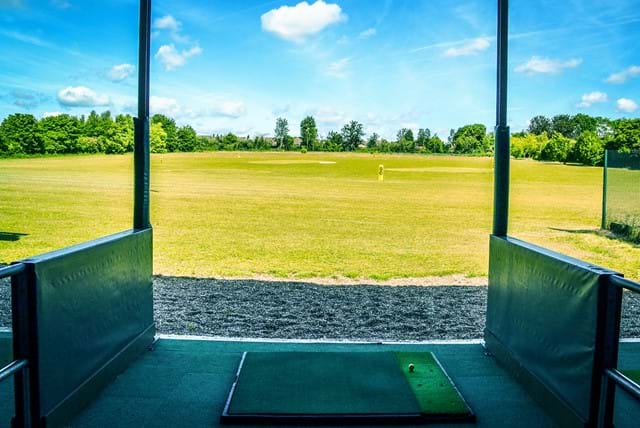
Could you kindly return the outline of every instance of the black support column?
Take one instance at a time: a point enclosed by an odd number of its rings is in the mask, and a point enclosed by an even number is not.
[[[494,164],[494,201],[493,234],[497,236],[506,236],[508,231],[509,193],[510,169],[510,131],[507,125],[507,93],[508,71],[508,0],[498,0],[497,41],[497,89]]]
[[[150,43],[151,11],[151,0],[140,0],[139,33],[138,87],[138,116],[134,120],[134,212],[133,225],[134,229],[145,229],[151,227],[149,209],[150,148],[149,143],[149,93]]]

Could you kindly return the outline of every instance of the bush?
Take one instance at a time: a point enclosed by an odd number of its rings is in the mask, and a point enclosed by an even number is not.
[[[577,161],[586,165],[590,165],[594,166],[599,165],[603,165],[605,147],[603,142],[594,132],[586,131],[580,135],[575,144],[573,158]]]
[[[104,151],[100,141],[98,137],[81,136],[78,140],[78,148],[81,153],[98,153]]]
[[[564,162],[571,160],[570,155],[572,154],[575,141],[563,136],[562,134],[555,132],[554,133],[548,143],[542,149],[540,157],[542,160]]]
[[[516,135],[511,138],[511,155],[516,158],[525,158],[540,159],[543,148],[548,144],[549,140],[546,133],[538,135],[532,134],[525,134],[524,136]]]
[[[127,152],[124,146],[118,142],[114,140],[107,138],[103,137],[99,137],[103,148],[106,154],[121,154]]]

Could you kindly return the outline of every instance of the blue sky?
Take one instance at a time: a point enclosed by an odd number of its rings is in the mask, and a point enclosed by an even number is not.
[[[352,119],[365,123],[365,130],[392,138],[399,127],[426,127],[446,138],[449,129],[477,121],[493,127],[495,88],[495,1],[478,0],[312,0],[307,3],[296,0],[155,0],[153,18],[152,111],[172,116],[181,124],[190,123],[201,133],[271,134],[277,116],[288,117],[293,135],[298,132],[299,122],[307,113],[316,117],[322,135]],[[136,112],[137,2],[130,0],[0,0],[0,118],[14,112],[29,112],[37,116],[60,113],[82,114],[91,111]],[[640,0],[537,1],[511,0],[510,101],[509,119],[513,130],[523,129],[533,115],[583,112],[611,117],[638,117],[640,100]]]

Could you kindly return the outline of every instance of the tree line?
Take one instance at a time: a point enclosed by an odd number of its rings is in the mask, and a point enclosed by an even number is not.
[[[389,153],[443,153],[492,156],[494,137],[483,124],[470,124],[451,131],[446,141],[425,127],[415,131],[407,128],[399,129],[394,140],[388,140],[375,133],[366,136],[363,123],[351,120],[338,130],[331,130],[325,137],[320,137],[315,119],[311,116],[304,117],[299,126],[299,137],[292,137],[287,118],[277,118],[273,137],[257,136],[239,136],[232,133],[199,137],[190,125],[178,126],[173,119],[157,113],[150,120],[150,149],[154,153],[229,150],[285,150],[316,151],[365,151]],[[100,114],[93,111],[85,118],[63,114],[37,119],[31,114],[11,114],[0,123],[0,156],[79,153],[100,153],[115,154],[133,151],[133,117],[121,114],[114,117],[108,110]],[[605,148],[626,151],[640,150],[640,119],[611,119],[579,114],[575,115],[537,116],[531,119],[527,130],[512,134],[511,151],[513,157],[564,162],[576,162],[592,165],[601,165]]]
[[[66,114],[52,115],[39,120],[30,114],[13,114],[6,117],[0,125],[0,155],[8,156],[51,154],[94,153],[119,154],[133,151],[134,141],[134,131],[133,116],[126,114],[120,114],[113,117],[109,110],[99,114],[93,111],[87,116],[76,117]],[[151,120],[150,129],[150,143],[152,151],[158,153],[178,151],[195,151],[198,147],[197,134],[190,125],[178,127],[174,120],[163,115],[154,115]]]

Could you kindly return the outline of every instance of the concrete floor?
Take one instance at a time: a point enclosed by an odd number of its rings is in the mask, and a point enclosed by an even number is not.
[[[216,427],[242,354],[246,351],[386,351],[393,350],[434,352],[477,416],[477,424],[456,426],[501,427],[550,427],[554,425],[540,407],[535,404],[521,387],[485,353],[480,344],[361,344],[253,342],[160,339],[153,350],[144,354],[102,392],[98,398],[71,422],[69,426],[81,428],[98,427]],[[616,427],[633,426],[640,418],[640,404],[633,402],[618,392]],[[640,368],[640,343],[621,343],[620,368]],[[12,406],[10,381],[0,387],[0,426],[6,426]]]

